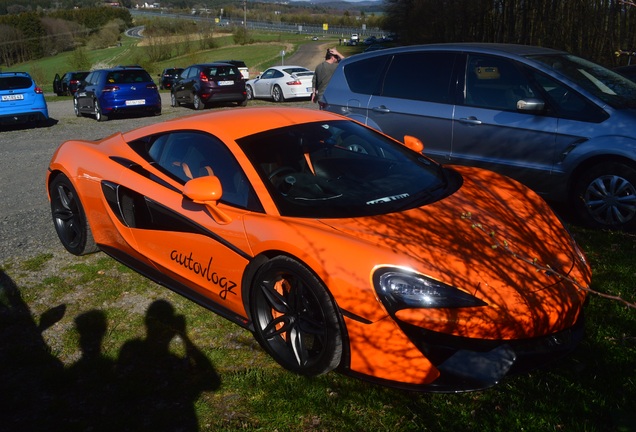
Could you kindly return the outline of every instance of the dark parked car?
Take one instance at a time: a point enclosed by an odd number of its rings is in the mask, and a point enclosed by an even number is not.
[[[213,103],[234,102],[244,107],[247,103],[247,97],[245,87],[245,82],[240,71],[236,66],[226,63],[193,64],[186,68],[175,83],[171,91],[171,106],[175,107],[185,103],[193,105],[195,109],[200,110]]]
[[[47,122],[49,118],[47,106],[42,89],[38,87],[29,74],[25,72],[7,72],[5,73],[0,73],[0,125],[5,125],[26,124],[30,123],[37,124],[42,124]]]
[[[159,84],[161,90],[167,89],[171,89],[178,76],[183,72],[184,68],[165,68],[159,76]]]
[[[67,72],[62,75],[56,74],[53,83],[53,90],[56,94],[58,96],[72,95],[76,92],[79,85],[86,77],[90,72],[88,71],[74,71],[70,72]]]
[[[161,100],[158,89],[151,77],[142,67],[117,67],[110,69],[103,69],[92,71],[81,84],[74,96],[73,102],[76,115],[81,116],[85,114],[94,115],[98,121],[105,121],[111,116],[117,114],[150,114],[157,115],[161,114]]]
[[[529,46],[494,44],[442,44],[394,48],[348,57],[340,63],[320,103],[323,108],[360,121],[401,140],[406,135],[416,136],[424,142],[426,154],[443,163],[477,166],[497,171],[525,183],[547,199],[569,204],[587,225],[606,228],[630,229],[636,227],[636,105],[636,84],[617,73],[586,60],[561,51]]]

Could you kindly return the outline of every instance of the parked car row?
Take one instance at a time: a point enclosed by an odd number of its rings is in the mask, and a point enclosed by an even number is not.
[[[636,84],[618,73],[562,51],[528,46],[496,44],[440,44],[386,49],[348,57],[340,63],[320,101],[321,108],[355,119],[400,140],[406,135],[415,136],[425,142],[425,153],[439,162],[487,168],[513,178],[532,188],[546,199],[570,205],[587,225],[601,228],[636,229]]]

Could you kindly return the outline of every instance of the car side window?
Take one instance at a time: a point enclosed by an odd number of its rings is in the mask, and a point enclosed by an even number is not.
[[[352,62],[344,67],[344,73],[351,92],[370,95],[373,94],[378,94],[380,86],[380,81],[387,62],[391,56],[384,55],[382,56],[376,56],[368,59]]]
[[[238,163],[222,142],[209,134],[192,131],[183,131],[159,136],[149,146],[147,153],[151,160],[184,184],[191,179],[202,176],[211,175],[217,176],[221,183],[223,190],[221,202],[243,208],[253,208],[256,202],[255,195],[243,171]]]
[[[548,100],[548,104],[551,108],[549,114],[555,116],[562,118],[581,121],[599,123],[607,119],[608,115],[605,111],[582,96],[582,95],[550,77],[533,70],[531,73],[532,78],[543,91]]]
[[[511,111],[516,111],[517,103],[521,99],[537,97],[529,81],[515,63],[509,60],[497,57],[484,55],[469,55],[466,65],[465,90],[465,105],[489,109]]]
[[[85,79],[85,84],[88,85],[93,85],[95,79],[96,73],[97,72],[91,72]]]
[[[263,79],[270,79],[274,77],[275,70],[273,69],[269,69],[271,70],[267,70],[261,77]]]
[[[414,52],[395,55],[391,61],[383,85],[382,96],[440,103],[451,103],[451,83],[456,55],[452,53],[434,52]]]

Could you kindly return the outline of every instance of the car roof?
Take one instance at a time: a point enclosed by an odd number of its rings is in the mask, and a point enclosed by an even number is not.
[[[21,76],[30,77],[29,73],[25,72],[0,72],[0,77],[15,76]]]
[[[124,134],[124,139],[128,142],[145,136],[177,129],[203,130],[212,133],[224,141],[236,140],[246,136],[273,129],[307,122],[348,119],[333,113],[314,109],[291,107],[250,107],[237,110],[227,110],[207,112],[178,118],[132,130]]]
[[[462,52],[475,52],[497,54],[507,54],[513,56],[522,56],[546,54],[567,54],[563,51],[548,48],[529,45],[494,43],[443,43],[441,44],[436,44],[418,45],[390,48],[370,53],[370,55],[384,55],[396,52],[405,52],[427,50],[438,50]],[[353,56],[348,58],[355,58]]]
[[[271,66],[271,67],[267,69],[270,69],[283,70],[291,68],[300,68],[305,69],[309,71],[309,69],[303,66],[297,65],[278,65],[276,66]]]

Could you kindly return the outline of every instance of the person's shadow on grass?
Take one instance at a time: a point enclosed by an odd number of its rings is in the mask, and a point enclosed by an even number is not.
[[[221,380],[209,360],[188,338],[184,316],[175,314],[173,306],[165,300],[157,300],[150,305],[146,313],[145,322],[147,333],[145,338],[128,341],[121,348],[115,369],[115,379],[117,383],[117,393],[113,407],[114,412],[127,413],[116,417],[116,424],[111,425],[111,430],[124,431],[198,431],[199,427],[194,405],[202,391],[218,389]],[[176,355],[170,350],[171,344],[177,351],[181,350],[184,355]]]

